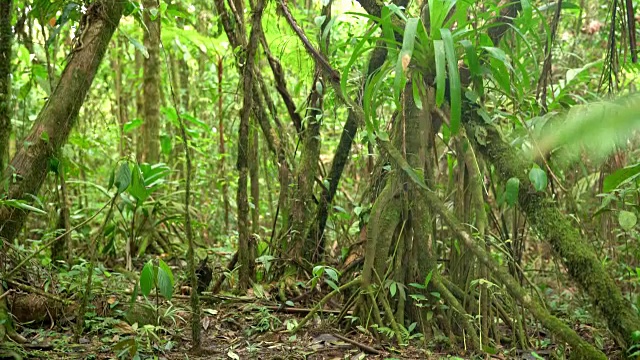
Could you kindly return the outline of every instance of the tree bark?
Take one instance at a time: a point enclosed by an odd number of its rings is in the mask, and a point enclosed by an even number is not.
[[[221,188],[222,190],[223,203],[224,219],[224,234],[228,234],[230,229],[230,224],[229,217],[230,211],[229,188],[226,171],[226,155],[224,131],[225,128],[223,118],[224,113],[223,110],[223,84],[222,86],[224,66],[223,65],[223,60],[220,56],[217,60],[217,86],[218,93],[217,112],[218,120],[219,146],[218,150],[219,160],[219,174],[222,184]]]
[[[259,171],[259,133],[257,125],[258,125],[256,121],[250,130],[250,152],[249,171],[250,179],[251,199],[252,205],[251,212],[252,234],[259,234],[260,228],[260,221],[259,223],[260,215],[260,200]]]
[[[136,76],[135,89],[135,113],[137,118],[144,120],[144,96],[142,92],[144,84],[144,75],[141,77],[140,75],[144,60],[141,52],[137,50],[135,52],[135,72]],[[135,142],[136,160],[141,163],[143,161],[145,154],[145,125],[144,124],[136,130],[135,137]]]
[[[154,18],[151,13],[153,9],[158,10],[158,4],[157,0],[143,0],[144,9],[143,16],[143,21],[146,28],[143,39],[144,45],[148,52],[148,56],[144,61],[144,77],[143,81],[144,105],[144,131],[145,143],[143,160],[148,163],[157,163],[159,160],[159,140],[160,118],[159,105],[160,107],[160,18],[159,11]]]
[[[37,194],[48,172],[50,158],[64,145],[77,119],[79,111],[105,53],[110,40],[119,22],[123,9],[123,3],[115,0],[104,0],[90,5],[85,16],[89,17],[83,43],[74,49],[55,89],[44,107],[39,114],[33,127],[26,140],[31,146],[21,148],[13,158],[10,166],[4,173],[4,179],[9,180],[8,189],[0,194],[10,199],[29,199],[28,194]],[[0,209],[0,223],[5,225],[0,229],[0,237],[11,243],[23,225],[27,214],[25,211],[3,205]]]
[[[11,50],[13,38],[11,23],[12,16],[13,0],[0,0],[0,171],[4,171],[8,161],[11,130],[11,68],[11,63],[12,55]]]
[[[258,44],[257,40],[260,29],[260,23],[265,4],[259,0],[253,10],[252,29],[250,38],[245,49],[245,63],[243,67],[243,106],[240,113],[240,118],[237,167],[239,174],[237,195],[238,219],[238,234],[239,238],[238,251],[238,259],[240,266],[238,286],[241,290],[249,288],[254,277],[255,258],[254,245],[250,238],[249,217],[249,203],[247,190],[248,186],[249,138],[249,128],[250,116],[253,105],[254,76],[253,71],[256,52]]]

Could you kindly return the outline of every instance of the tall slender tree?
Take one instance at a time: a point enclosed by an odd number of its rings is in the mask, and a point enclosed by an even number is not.
[[[9,147],[11,132],[11,59],[12,55],[11,52],[13,36],[11,21],[12,17],[13,0],[0,0],[0,171],[3,171],[7,164],[9,153]]]
[[[157,0],[144,0],[143,3],[144,10],[143,15],[143,21],[145,26],[144,37],[143,41],[149,56],[145,58],[143,67],[144,71],[143,86],[144,102],[143,106],[144,110],[144,153],[143,160],[149,163],[157,163],[159,159],[160,97],[160,17]]]

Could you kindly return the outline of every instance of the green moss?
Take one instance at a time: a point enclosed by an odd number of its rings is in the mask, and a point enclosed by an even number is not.
[[[533,163],[524,159],[523,155],[506,143],[496,128],[491,126],[482,126],[478,120],[467,124],[468,134],[475,134],[478,127],[485,130],[486,137],[480,141],[474,137],[470,136],[476,148],[492,163],[502,179],[506,180],[512,177],[517,177],[521,184],[518,199],[518,204],[525,214],[533,229],[539,234],[541,239],[549,243],[557,256],[564,264],[571,279],[577,283],[590,298],[593,304],[607,322],[610,330],[622,340],[623,345],[631,343],[633,331],[640,329],[640,319],[601,263],[591,245],[584,241],[579,231],[572,223],[570,218],[561,212],[557,204],[543,192],[536,192],[526,175],[528,170],[532,168]]]

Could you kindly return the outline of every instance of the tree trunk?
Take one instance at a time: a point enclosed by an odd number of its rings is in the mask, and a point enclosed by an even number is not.
[[[322,70],[316,69],[316,73],[309,98],[308,109],[306,116],[306,126],[301,133],[302,140],[300,162],[294,178],[296,186],[291,203],[291,239],[288,250],[293,249],[292,256],[299,259],[301,255],[312,263],[316,262],[319,254],[315,251],[317,247],[305,238],[306,230],[308,223],[311,219],[314,208],[313,197],[313,191],[317,172],[320,149],[320,126],[323,113],[323,100],[324,94],[317,89],[325,89],[320,75]]]
[[[4,171],[8,161],[10,144],[11,128],[12,130],[11,121],[11,63],[12,55],[11,51],[13,36],[11,22],[12,16],[13,0],[0,0],[0,172]]]
[[[237,168],[239,173],[237,196],[238,218],[238,234],[239,238],[238,251],[238,261],[240,266],[238,287],[241,291],[250,287],[254,277],[255,258],[254,243],[250,238],[249,215],[248,183],[249,139],[250,114],[253,106],[254,70],[254,64],[258,43],[258,36],[260,29],[260,23],[265,4],[259,0],[253,10],[252,29],[250,38],[247,44],[245,62],[242,75],[243,85],[243,106],[240,115]]]
[[[144,161],[145,153],[145,135],[144,112],[144,97],[143,93],[144,83],[144,76],[140,77],[141,70],[143,69],[143,61],[144,63],[143,54],[137,50],[135,52],[135,72],[136,76],[135,91],[135,113],[137,118],[143,120],[142,126],[137,129],[135,137],[136,141],[135,142],[136,160],[141,163]]]
[[[151,14],[152,10],[158,11],[158,0],[143,0],[144,9],[143,16],[143,20],[145,27],[143,42],[148,52],[148,56],[144,61],[144,77],[143,82],[144,104],[144,129],[145,145],[143,149],[144,154],[143,161],[151,164],[158,163],[159,157],[160,103],[160,16],[158,12],[155,17]]]
[[[547,197],[544,192],[535,192],[526,174],[534,165],[504,141],[498,130],[491,126],[484,126],[476,111],[471,110],[464,115],[473,120],[466,125],[470,138],[474,145],[494,166],[504,181],[514,177],[519,179],[521,185],[517,202],[533,228],[540,234],[540,238],[549,242],[557,256],[564,264],[571,279],[580,285],[590,298],[593,304],[607,322],[610,330],[616,335],[623,346],[633,344],[633,333],[640,328],[640,319],[630,303],[626,300],[589,243],[585,242],[578,229],[573,226],[570,218],[562,213],[555,202]]]
[[[1,193],[11,199],[28,199],[27,194],[37,194],[48,172],[50,158],[55,155],[66,141],[76,121],[80,109],[107,48],[112,35],[118,25],[123,9],[123,3],[113,0],[103,0],[90,6],[87,12],[89,26],[85,30],[84,41],[82,46],[74,50],[67,65],[62,73],[58,85],[39,114],[33,127],[26,140],[31,146],[21,148],[13,158],[10,166],[4,173],[4,179],[17,179],[9,182],[8,190]],[[27,212],[3,205],[0,209],[0,223],[5,224],[0,231],[0,236],[4,238],[11,243],[24,223]]]
[[[130,138],[124,131],[124,125],[129,121],[128,116],[128,103],[129,93],[124,91],[123,84],[123,68],[121,58],[123,56],[122,51],[121,40],[116,37],[111,55],[111,64],[114,74],[113,83],[114,81],[115,101],[115,113],[118,120],[120,134],[119,149],[120,156],[123,157],[130,152]]]
[[[226,155],[224,131],[223,110],[223,84],[222,86],[224,66],[223,65],[223,60],[220,56],[217,60],[217,71],[218,99],[217,108],[219,141],[218,156],[219,154],[219,175],[222,182],[221,186],[223,199],[224,225],[224,234],[228,236],[230,228],[229,217],[230,211],[229,188],[226,171]]]
[[[55,229],[66,234],[53,243],[51,249],[51,259],[54,261],[69,261],[71,238],[70,230],[71,226],[70,219],[70,211],[66,183],[64,174],[65,168],[64,166],[60,164],[57,170],[57,175],[59,182],[59,190],[58,194],[59,208],[58,221]]]
[[[250,152],[249,169],[252,205],[251,212],[252,234],[259,234],[260,228],[260,211],[259,204],[260,206],[259,170],[259,133],[257,123],[254,123],[250,130]]]

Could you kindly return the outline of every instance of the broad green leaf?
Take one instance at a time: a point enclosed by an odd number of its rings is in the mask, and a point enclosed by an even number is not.
[[[634,213],[629,211],[621,210],[618,215],[618,220],[620,225],[623,230],[628,231],[635,227],[637,223],[637,217]]]
[[[159,292],[167,299],[170,300],[173,294],[173,282],[170,276],[164,269],[159,267],[157,275],[157,284]]]
[[[434,43],[435,65],[436,67],[436,106],[441,106],[444,101],[445,90],[446,84],[446,57],[445,53],[444,44],[442,40],[435,40]]]
[[[603,192],[607,193],[617,188],[619,185],[635,179],[640,173],[640,163],[620,169],[617,170],[613,173],[605,177],[603,183]]]
[[[149,54],[145,46],[136,39],[130,36],[125,32],[121,30],[120,32],[123,34],[134,47],[135,48],[142,53],[144,57],[148,59],[149,58]],[[163,32],[164,34],[164,30],[163,28]]]
[[[456,135],[459,130],[461,120],[462,100],[462,96],[457,57],[455,51],[453,38],[449,29],[442,29],[440,30],[444,46],[448,70],[448,74],[450,89],[450,120],[451,136]]]
[[[145,265],[142,270],[140,277],[140,287],[141,291],[144,296],[148,296],[151,292],[154,286],[154,268],[153,264],[150,259]]]
[[[404,9],[400,7],[394,3],[388,3],[386,6],[388,7],[392,14],[394,14],[400,18],[403,22],[407,22],[408,20],[404,12]]]
[[[518,178],[513,177],[509,179],[508,180],[506,184],[505,197],[506,202],[509,206],[513,206],[517,203],[519,190],[520,182]]]
[[[327,38],[329,35],[330,30],[332,29],[333,25],[338,17],[340,15],[335,15],[337,16],[333,16],[325,26],[325,27],[322,33],[321,40],[321,45],[323,49],[324,52],[328,52],[328,49],[325,49],[325,48],[327,44]]]
[[[614,101],[604,101],[581,106],[577,105],[572,107],[563,117],[563,121],[554,121],[551,125],[546,127],[538,143],[540,153],[547,153],[560,147],[564,147],[563,155],[569,157],[579,158],[586,153],[596,160],[604,160],[615,148],[624,148],[627,140],[633,134],[635,130],[640,129],[640,96],[636,94],[624,96]],[[537,156],[538,151],[531,151],[530,155]]]
[[[320,28],[324,22],[326,18],[326,15],[320,15],[322,16],[317,16],[314,18],[314,22],[316,26],[316,27]]]
[[[397,284],[396,282],[392,282],[389,288],[392,299],[395,295],[397,290]]]
[[[131,170],[128,163],[125,160],[120,166],[116,174],[114,183],[117,189],[118,194],[122,193],[128,188],[131,182]]]
[[[317,265],[312,269],[312,273],[314,276],[315,277],[319,277],[323,274],[324,270],[325,267],[321,265]]]
[[[338,274],[335,269],[334,269],[327,267],[324,271],[331,279],[337,282],[338,280]]]
[[[139,204],[143,203],[148,197],[150,194],[146,188],[144,183],[144,179],[142,178],[141,171],[137,164],[134,166],[132,178],[131,185],[127,191],[136,199]]]
[[[396,42],[394,34],[393,27],[391,20],[391,14],[390,10],[388,6],[384,6],[381,10],[381,16],[379,24],[380,24],[382,31],[382,38],[388,45],[393,44]]]
[[[529,173],[529,178],[536,191],[543,191],[546,189],[548,181],[546,172],[538,167],[533,167]]]
[[[168,275],[172,286],[174,285],[174,277],[170,268],[162,259],[159,259],[159,268],[165,271]]]
[[[143,120],[138,118],[135,118],[128,122],[123,125],[123,132],[125,133],[129,133],[143,125]]]
[[[531,21],[532,15],[532,8],[531,1],[529,0],[520,0],[524,22],[527,24]]]

